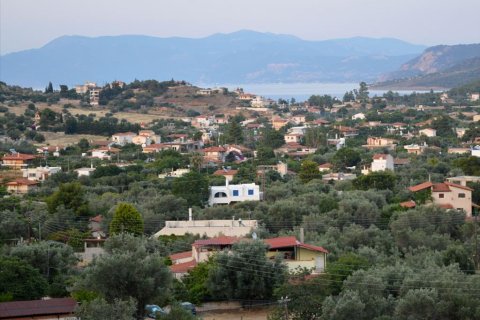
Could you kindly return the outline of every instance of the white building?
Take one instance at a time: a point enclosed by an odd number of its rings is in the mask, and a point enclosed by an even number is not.
[[[44,181],[51,175],[62,171],[61,167],[49,167],[48,166],[44,167],[30,168],[22,169],[23,173],[23,177],[33,181]]]
[[[258,226],[257,220],[244,220],[240,219],[222,220],[192,220],[186,221],[165,221],[165,227],[156,233],[155,233],[154,237],[158,237],[162,235],[172,235],[183,236],[187,234],[197,234],[201,236],[205,235],[210,238],[222,235],[224,236],[237,237],[244,237],[257,228]]]
[[[164,173],[158,175],[158,178],[163,179],[168,177],[173,178],[180,177],[190,172],[190,169],[183,169],[179,168],[174,171],[172,171]]]
[[[88,168],[88,167],[76,169],[75,172],[77,172],[78,176],[79,177],[83,176],[87,176],[87,177],[91,175],[96,169],[95,169],[92,164],[90,168]]]
[[[435,137],[436,135],[436,130],[431,128],[427,128],[425,129],[419,130],[419,134],[422,135],[424,135],[428,137]]]
[[[352,120],[364,120],[366,117],[364,113],[356,113],[358,114],[354,114],[352,117]]]
[[[480,93],[472,93],[470,96],[470,101],[474,102],[475,101],[479,101],[480,99]]]
[[[133,143],[133,138],[138,135],[132,132],[124,132],[122,133],[117,133],[113,135],[111,139],[115,144],[123,146],[126,144]]]
[[[373,161],[371,165],[371,170],[372,172],[389,170],[394,171],[394,161],[393,157],[389,154],[375,154],[373,157]]]
[[[229,204],[233,202],[256,201],[260,201],[260,193],[259,186],[253,183],[248,184],[230,185],[229,184],[227,179],[225,186],[214,186],[210,187],[209,205],[212,206],[216,204]]]
[[[480,157],[480,146],[476,145],[478,146],[474,146],[471,150],[471,155],[476,157]]]

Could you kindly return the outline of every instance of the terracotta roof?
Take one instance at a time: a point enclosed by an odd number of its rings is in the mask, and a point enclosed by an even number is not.
[[[328,169],[332,168],[332,164],[330,163],[323,163],[325,164],[321,164],[317,167],[321,168],[325,168]]]
[[[98,215],[89,219],[91,220],[89,221],[100,223],[103,219],[102,215]]]
[[[388,155],[386,154],[374,154],[372,158],[375,160],[386,159]]]
[[[470,191],[473,191],[473,189],[466,186],[463,186],[461,185],[448,182],[444,182],[445,185],[446,183],[446,185],[451,187],[458,188]]]
[[[397,122],[390,124],[395,127],[403,127],[407,125],[408,124],[400,122]]]
[[[22,178],[20,178],[6,183],[6,185],[10,186],[21,185],[36,185],[39,183],[36,181],[30,180]]]
[[[90,152],[103,151],[108,152],[112,152],[116,153],[121,151],[120,149],[112,147],[103,146],[103,147],[98,148],[90,150],[92,151]]]
[[[192,251],[190,250],[191,251],[187,251],[173,254],[169,256],[171,260],[175,260],[187,258],[192,257]]]
[[[196,240],[193,245],[195,246],[216,245],[231,245],[239,241],[240,239],[236,237],[225,236],[221,236],[219,237],[212,238],[210,239],[206,239]]]
[[[26,154],[16,153],[17,154],[5,155],[2,158],[2,160],[31,160],[36,158],[36,156],[30,154]]]
[[[286,237],[280,237],[268,239],[263,240],[268,246],[269,244],[270,249],[284,248],[287,247],[299,247],[314,251],[325,252],[323,253],[328,253],[328,251],[322,247],[306,244],[301,242],[297,240],[295,236],[288,236]]]
[[[429,188],[431,188],[433,184],[430,182],[425,182],[418,185],[409,187],[408,190],[412,192],[416,192]]]
[[[444,183],[436,183],[432,185],[432,192],[451,192],[451,191],[448,185]]]
[[[170,271],[173,273],[185,273],[194,268],[197,264],[198,263],[194,260],[189,261],[184,263],[175,264],[170,266]]]
[[[412,208],[416,207],[416,203],[412,200],[408,200],[410,201],[402,202],[401,201],[400,206],[404,208]]]
[[[227,150],[223,147],[219,146],[215,146],[211,147],[205,148],[204,147],[203,152],[224,152]]]
[[[403,165],[408,164],[410,163],[410,159],[397,158],[395,159],[394,160],[394,165]]]
[[[69,314],[73,314],[77,304],[77,303],[73,298],[51,298],[53,299],[41,300],[17,301],[0,303],[0,319],[7,319],[17,317],[30,317],[46,315]]]
[[[212,174],[218,176],[232,175],[236,175],[238,172],[238,170],[219,169]]]
[[[454,208],[453,205],[449,204],[440,204],[439,207],[446,209],[452,209]]]

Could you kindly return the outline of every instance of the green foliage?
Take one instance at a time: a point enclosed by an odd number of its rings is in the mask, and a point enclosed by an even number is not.
[[[453,161],[453,165],[456,167],[461,169],[465,175],[470,175],[479,176],[480,174],[480,158],[472,156],[465,158],[460,158]]]
[[[119,203],[116,208],[114,214],[112,221],[111,221],[109,230],[112,235],[123,233],[129,233],[135,235],[139,235],[143,234],[144,227],[144,223],[142,218],[140,214],[134,206],[128,203]]]
[[[209,272],[213,265],[213,261],[211,259],[206,262],[199,263],[182,278],[182,281],[187,291],[188,296],[187,300],[195,304],[198,304],[208,299],[212,298],[207,286],[207,282],[209,277]]]
[[[202,206],[208,198],[208,179],[202,174],[198,172],[193,171],[186,174],[181,177],[175,179],[172,184],[172,193],[177,196],[183,198],[187,200],[189,206]]]
[[[95,298],[97,299],[80,304],[75,311],[75,315],[80,318],[84,320],[131,320],[135,319],[136,307],[136,301],[132,298],[125,300],[115,299],[110,303],[102,298]]]
[[[116,299],[126,301],[132,298],[136,300],[136,317],[142,317],[144,313],[144,306],[149,303],[153,303],[163,305],[168,296],[168,290],[171,284],[171,275],[168,269],[163,263],[163,259],[155,249],[149,248],[149,242],[140,238],[136,239],[131,235],[121,235],[116,237],[111,237],[105,244],[108,249],[106,254],[100,256],[83,271],[82,278],[76,283],[73,291],[84,290],[90,290],[99,294],[110,304],[114,303]],[[115,242],[118,244],[112,247],[110,242]]]
[[[239,144],[243,143],[244,140],[242,128],[239,123],[235,121],[231,121],[227,126],[226,131],[224,136],[225,142],[225,143],[232,144]]]
[[[381,190],[390,189],[388,190],[393,190],[395,187],[396,176],[392,172],[386,171],[382,171],[378,172],[372,172],[366,175],[362,175],[352,181],[355,188],[362,190],[376,189]]]
[[[321,179],[322,176],[318,168],[318,164],[315,162],[307,160],[303,160],[301,166],[298,176],[303,183],[306,183],[314,179]]]
[[[169,313],[165,315],[159,315],[158,314],[157,319],[162,320],[192,320],[199,319],[193,315],[190,311],[183,309],[180,305],[176,304],[172,304],[171,308]]]
[[[54,193],[46,199],[48,209],[50,213],[54,213],[60,205],[64,208],[73,210],[78,216],[84,216],[88,215],[88,202],[85,198],[85,193],[80,183],[76,182],[70,183],[64,183],[59,186],[59,190]]]
[[[223,252],[216,255],[214,260],[214,264],[209,272],[209,278],[207,283],[207,287],[214,297],[222,299],[261,299],[266,300],[272,297],[274,289],[282,285],[285,279],[286,267],[280,259],[270,260],[266,257],[266,246],[260,241],[255,241],[251,242],[241,242],[234,245],[231,253]]]
[[[40,299],[46,293],[47,283],[45,279],[41,275],[39,271],[26,262],[15,258],[8,258],[0,255],[0,283],[2,284],[0,287],[0,295],[3,300],[31,300]]]
[[[352,274],[357,270],[367,268],[368,266],[368,261],[365,259],[357,255],[352,253],[348,253],[340,257],[338,260],[327,265],[326,272],[328,276],[331,281],[331,288],[334,293],[338,293],[342,290],[343,282]]]
[[[336,152],[332,159],[332,161],[334,165],[337,169],[343,169],[347,167],[355,166],[360,163],[361,159],[359,152],[354,149],[350,148],[342,148]]]

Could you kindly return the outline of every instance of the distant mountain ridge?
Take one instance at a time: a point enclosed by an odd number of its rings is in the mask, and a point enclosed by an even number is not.
[[[404,88],[412,88],[416,87],[421,88],[433,87],[442,88],[450,88],[463,85],[476,80],[480,79],[480,44],[467,44],[448,46],[444,45],[427,48],[421,55],[402,65],[399,70],[387,74],[382,77],[383,82],[377,84],[376,87],[389,86],[394,86]]]
[[[427,47],[389,38],[375,39],[362,37],[319,41],[308,41],[289,35],[282,35],[244,30],[228,34],[215,34],[208,37],[197,39],[175,37],[165,38],[138,35],[91,37],[75,36],[63,36],[52,41],[40,48],[8,54],[0,57],[0,80],[10,83],[26,86],[43,87],[49,81],[71,85],[88,80],[102,83],[118,79],[129,81],[136,79],[180,79],[195,83],[257,83],[280,82],[328,82],[371,81],[377,79],[379,75],[396,69],[422,52]]]

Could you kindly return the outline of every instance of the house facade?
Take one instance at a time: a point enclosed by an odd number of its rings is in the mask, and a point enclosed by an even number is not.
[[[62,171],[61,167],[49,167],[48,166],[44,167],[30,168],[22,169],[22,172],[23,178],[34,181],[44,181],[51,175]]]
[[[371,166],[371,171],[374,172],[389,170],[394,171],[394,161],[393,157],[389,154],[376,154],[373,156],[373,160]]]
[[[38,182],[23,178],[20,178],[6,183],[7,191],[8,192],[12,194],[26,194],[31,191],[37,188]]]
[[[210,187],[210,195],[208,201],[210,206],[222,204],[228,204],[236,202],[253,201],[260,201],[260,191],[259,186],[253,183],[233,185],[229,185],[228,180],[226,180],[226,184],[223,186],[214,186]]]
[[[10,169],[20,170],[21,168],[25,168],[27,167],[29,162],[36,158],[34,155],[27,154],[15,153],[16,154],[6,155],[2,157],[2,166],[12,168]]]

